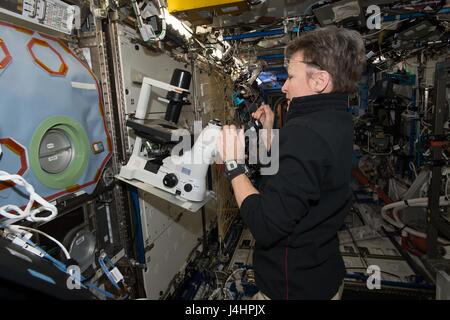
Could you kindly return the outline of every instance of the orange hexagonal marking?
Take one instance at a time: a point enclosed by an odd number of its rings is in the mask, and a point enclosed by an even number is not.
[[[25,28],[16,26],[12,24],[1,21],[0,20],[0,25],[10,27],[15,29],[16,31],[21,32],[26,34],[31,35],[34,33],[33,31]]]
[[[28,50],[32,57],[35,62],[43,69],[48,73],[51,75],[56,76],[65,76],[68,70],[68,67],[64,61],[61,55],[47,42],[43,40],[35,38],[33,38],[27,43]],[[34,53],[32,49],[34,45],[38,45],[49,48],[52,52],[56,54],[61,63],[58,70],[53,70],[42,62]]]
[[[1,37],[0,40],[0,48],[3,52],[5,56],[1,61],[0,59],[0,70],[3,69],[5,69],[12,60],[12,57],[5,43]]]
[[[23,175],[28,168],[28,165],[26,155],[26,149],[14,140],[15,139],[9,138],[0,138],[0,144],[4,145],[5,147],[9,149],[19,157],[20,161],[20,167],[16,174],[19,175]],[[0,183],[0,191],[11,187],[15,185],[13,182],[4,182]]]

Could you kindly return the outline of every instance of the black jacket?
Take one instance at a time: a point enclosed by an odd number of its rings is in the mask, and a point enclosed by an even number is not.
[[[259,194],[249,195],[243,202],[240,209],[242,218],[249,228],[256,241],[253,261],[257,284],[260,290],[272,299],[330,299],[336,294],[345,274],[345,267],[339,249],[337,234],[349,209],[351,196],[350,185],[353,138],[351,113],[347,112],[348,95],[340,93],[330,93],[294,98],[291,102],[286,125],[280,130],[279,169],[276,175],[266,177]]]

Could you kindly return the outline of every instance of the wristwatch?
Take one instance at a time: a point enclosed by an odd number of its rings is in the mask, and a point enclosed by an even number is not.
[[[237,176],[241,174],[247,174],[248,170],[245,164],[241,164],[239,163],[235,160],[229,160],[224,162],[225,166],[225,173],[229,181],[230,181]]]

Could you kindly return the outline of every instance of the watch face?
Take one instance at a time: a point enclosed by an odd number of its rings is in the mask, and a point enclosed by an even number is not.
[[[227,171],[228,170],[230,171],[233,170],[237,167],[237,162],[233,160],[233,161],[226,162]]]

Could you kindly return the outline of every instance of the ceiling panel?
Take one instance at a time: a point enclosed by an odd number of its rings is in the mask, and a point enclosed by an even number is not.
[[[213,24],[216,27],[227,27],[257,22],[255,21],[262,17],[272,17],[276,18],[297,16],[304,13],[305,10],[311,5],[318,2],[315,0],[267,0],[263,3],[255,6],[249,11],[237,16],[227,15],[215,17]]]

